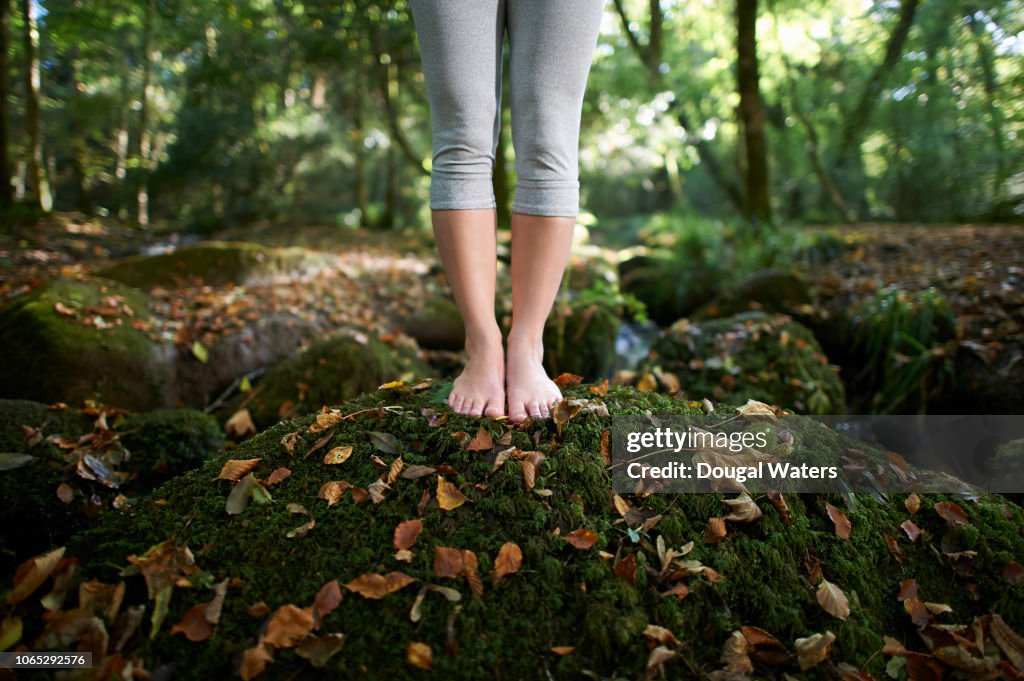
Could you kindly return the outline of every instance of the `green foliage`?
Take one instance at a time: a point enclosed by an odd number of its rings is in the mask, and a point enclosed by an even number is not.
[[[875,392],[870,404],[873,413],[901,413],[900,410],[912,409],[919,413],[925,413],[929,400],[941,394],[954,378],[952,356],[957,335],[956,316],[945,298],[933,287],[912,294],[891,286],[877,289],[873,296],[855,309],[848,320],[852,350],[862,358],[863,367],[853,379],[862,389]]]

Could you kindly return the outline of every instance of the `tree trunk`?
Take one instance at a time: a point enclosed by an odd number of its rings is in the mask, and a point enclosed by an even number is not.
[[[351,98],[353,105],[353,118],[352,141],[354,156],[354,187],[355,203],[360,215],[360,225],[367,225],[369,218],[369,206],[368,187],[366,179],[366,165],[367,154],[364,136],[364,105],[362,97],[357,96]]]
[[[743,134],[744,161],[741,174],[745,191],[743,209],[744,216],[759,222],[771,222],[771,215],[766,135],[764,130],[765,114],[759,90],[756,25],[758,6],[757,0],[736,0],[737,41],[737,83],[740,100],[738,112]]]
[[[978,8],[970,7],[969,27],[976,41],[979,68],[981,69],[986,97],[986,104],[992,136],[995,147],[995,173],[993,179],[993,206],[998,209],[1004,198],[1004,186],[1007,176],[1003,126],[1003,114],[997,103],[998,85],[995,69],[993,51],[988,33],[975,17]]]
[[[136,169],[136,222],[142,226],[148,226],[150,219],[148,185],[148,161],[150,154],[150,95],[153,55],[153,26],[155,11],[155,0],[147,0],[143,21],[142,72],[142,80],[140,92],[140,109],[137,135],[135,139],[135,149],[132,155]]]
[[[39,114],[39,102],[41,83],[41,73],[38,58],[39,34],[32,0],[21,0],[24,28],[24,51],[25,123],[28,142],[27,167],[27,195],[30,204],[42,210],[49,210],[50,199],[43,168],[43,160]]]
[[[9,37],[10,11],[10,0],[0,0],[0,207],[6,207],[11,205],[13,201],[9,147],[10,134],[9,125],[9,69],[8,55],[10,50]]]

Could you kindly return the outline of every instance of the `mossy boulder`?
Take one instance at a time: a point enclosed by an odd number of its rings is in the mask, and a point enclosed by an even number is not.
[[[463,321],[457,305],[450,297],[433,296],[420,301],[419,307],[407,318],[403,321],[403,330],[423,348],[456,351],[462,350],[465,342],[465,330]]]
[[[637,255],[619,263],[620,286],[623,292],[634,295],[646,305],[648,317],[662,326],[666,326],[681,318],[691,314],[713,298],[721,282],[722,273],[712,270],[707,272],[701,268],[699,261],[690,262],[674,255],[657,251],[652,253]]]
[[[693,313],[692,319],[723,317],[753,310],[768,312],[780,312],[795,316],[808,311],[813,299],[809,286],[798,274],[788,271],[769,268],[755,272],[734,287],[728,287]]]
[[[409,336],[395,335],[385,336],[348,329],[342,329],[312,344],[303,351],[276,364],[255,382],[252,395],[241,394],[229,401],[218,413],[225,419],[244,405],[258,428],[265,428],[284,418],[350,399],[390,381],[435,376],[436,372],[420,358],[420,350]]]
[[[145,326],[149,317],[146,294],[121,283],[97,277],[77,278],[62,276],[48,281],[0,309],[0,344],[4,349],[4,361],[0,363],[0,397],[26,399],[42,402],[80,402],[87,399],[99,399],[108,404],[138,410],[177,405],[167,400],[175,394],[174,347],[150,339],[137,325]]]
[[[693,399],[707,397],[717,400],[744,401],[751,399],[768,402],[805,414],[842,414],[846,412],[844,389],[835,367],[829,363],[811,332],[787,315],[758,312],[747,312],[720,319],[692,323],[688,318],[679,320],[660,334],[640,367],[641,374],[667,372],[675,376],[687,396]]]
[[[147,289],[154,286],[213,285],[233,284],[246,285],[270,283],[274,281],[309,278],[334,265],[336,259],[329,254],[300,247],[275,248],[248,242],[224,241],[205,241],[183,247],[169,253],[133,256],[122,259],[101,270],[97,274],[138,288]]]
[[[47,405],[25,400],[0,400],[0,449],[10,461],[19,460],[18,466],[0,470],[0,566],[9,566],[15,556],[33,553],[64,542],[109,508],[119,494],[134,496],[144,494],[159,484],[201,464],[224,447],[225,439],[217,421],[211,416],[192,410],[167,410],[110,417],[107,429],[97,424],[98,416],[73,409],[55,409]],[[122,472],[125,479],[114,488],[96,480],[87,480],[76,472],[76,464],[85,452],[105,464],[113,477]],[[66,484],[67,501],[58,497],[58,486]]]
[[[592,381],[611,376],[616,366],[616,341],[618,330],[622,323],[622,307],[611,298],[586,298],[559,302],[555,304],[544,329],[544,364],[550,374],[555,375],[567,372],[582,376],[585,380]]]
[[[285,421],[103,519],[68,545],[66,554],[82,561],[75,580],[126,581],[123,608],[148,605],[141,631],[121,651],[169,678],[229,678],[272,619],[311,606],[319,590],[333,580],[345,585],[368,573],[402,572],[416,581],[379,599],[366,598],[342,586],[339,607],[324,616],[317,635],[343,634],[341,650],[315,670],[288,645],[277,646],[259,679],[288,679],[303,670],[329,678],[420,679],[424,672],[407,662],[407,645],[414,640],[431,648],[433,674],[449,679],[639,678],[655,645],[643,634],[648,624],[663,627],[684,644],[664,666],[670,678],[718,668],[723,644],[742,626],[759,626],[782,643],[776,654],[755,658],[758,679],[797,673],[793,642],[827,630],[836,636],[827,660],[806,671],[805,678],[837,678],[844,663],[883,679],[888,657],[879,654],[885,634],[920,650],[915,627],[897,595],[903,580],[914,579],[921,599],[953,608],[937,620],[968,622],[974,616],[996,612],[1019,631],[1024,624],[1024,585],[1013,586],[1001,574],[1024,554],[1022,510],[994,495],[961,500],[965,521],[953,536],[935,504],[949,497],[925,494],[913,521],[923,532],[914,543],[901,538],[900,524],[907,520],[906,495],[786,495],[789,519],[764,498],[754,500],[764,516],[751,523],[729,522],[728,534],[715,544],[703,542],[707,520],[729,512],[719,494],[621,496],[647,519],[656,513],[660,520],[644,529],[619,517],[602,453],[602,437],[617,414],[693,414],[689,401],[619,386],[598,397],[588,385],[566,386],[565,395],[605,405],[611,417],[589,409],[558,425],[550,421],[514,428],[506,421],[451,414],[443,404],[448,382],[423,391],[420,386],[370,393],[339,406],[340,418],[322,413]],[[168,613],[153,632],[143,575],[119,568],[169,539],[190,573],[172,589]],[[233,483],[216,479],[227,459],[259,459],[253,475],[261,479],[283,466],[291,476],[266,489],[273,498],[230,516],[224,511]],[[705,567],[685,578],[686,598],[663,594],[655,583],[660,564],[655,544],[678,549],[693,541],[690,558]],[[170,629],[214,597],[208,586],[230,579],[220,618],[209,640],[194,642]],[[479,580],[437,576],[434,551],[440,546],[474,552]],[[434,475],[394,479],[377,504],[364,493],[400,457],[408,465],[435,467]],[[850,614],[842,620],[826,612],[815,598],[824,577],[849,596]],[[506,446],[543,453],[531,492],[516,458],[494,466]],[[395,558],[396,527],[410,519],[423,522],[407,563]],[[506,541],[521,547],[522,564],[519,571],[492,582],[491,576]],[[41,628],[39,602],[29,598],[16,608],[30,642]],[[326,482],[344,480],[362,489],[360,504],[350,490],[334,505],[317,496]],[[427,583],[454,588],[460,601],[427,592],[416,622],[409,618],[418,590]],[[959,572],[943,554],[955,544],[969,545],[973,566]],[[825,502],[844,510],[853,528],[848,539],[839,537]],[[440,507],[435,493],[451,483],[468,499],[461,505]],[[347,444],[354,448],[344,464],[324,464],[324,453]],[[579,529],[595,533],[577,549],[566,537]],[[308,534],[288,532],[308,521],[298,504],[316,519]],[[794,425],[821,433],[820,423],[794,416]],[[885,462],[884,452],[856,443],[872,461]],[[490,435],[494,448],[478,444],[480,428]],[[329,430],[309,430],[319,417]]]

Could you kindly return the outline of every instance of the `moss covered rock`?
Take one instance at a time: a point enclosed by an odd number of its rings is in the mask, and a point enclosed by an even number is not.
[[[326,404],[334,404],[372,390],[389,381],[434,376],[436,372],[421,359],[417,344],[407,336],[384,336],[345,329],[317,341],[301,352],[275,365],[256,382],[252,396],[241,394],[232,399],[219,413],[226,418],[245,405],[258,428],[268,427],[283,418],[317,409]]]
[[[556,375],[566,372],[582,376],[585,380],[592,381],[611,376],[616,366],[616,341],[618,329],[622,323],[622,307],[612,298],[587,297],[555,303],[544,330],[544,363],[550,374]]]
[[[810,288],[797,273],[776,269],[764,269],[752,274],[737,285],[723,290],[710,301],[694,312],[692,319],[723,317],[753,310],[768,312],[778,312],[795,315],[808,309],[812,301]]]
[[[1024,586],[1010,584],[1001,574],[1024,555],[1022,510],[989,494],[965,502],[953,537],[938,496],[924,495],[913,519],[923,532],[912,544],[899,527],[909,516],[905,495],[787,495],[786,514],[762,497],[754,501],[764,515],[753,523],[729,522],[728,533],[714,544],[703,541],[708,520],[730,512],[718,494],[612,496],[601,442],[612,421],[598,409],[581,410],[573,418],[512,427],[506,421],[453,415],[443,404],[448,382],[429,390],[421,384],[369,393],[327,412],[283,422],[195,470],[175,479],[75,538],[66,553],[81,560],[77,579],[127,584],[122,610],[144,603],[148,606],[140,633],[120,652],[169,677],[230,678],[241,661],[258,658],[261,633],[276,641],[260,679],[287,679],[302,671],[334,678],[415,679],[425,674],[407,661],[410,642],[430,647],[434,675],[449,679],[639,678],[655,643],[643,633],[650,624],[662,627],[683,643],[664,664],[669,678],[692,678],[695,669],[719,669],[722,646],[743,626],[759,626],[782,643],[780,649],[755,658],[758,679],[798,672],[794,641],[830,631],[836,638],[827,659],[807,671],[804,678],[839,678],[841,664],[884,678],[887,657],[879,654],[885,634],[920,650],[915,627],[897,595],[903,580],[914,579],[921,599],[953,608],[937,620],[968,622],[975,615],[997,612],[1014,628],[1024,627]],[[322,669],[312,669],[281,636],[284,620],[301,623],[320,590],[333,581],[356,588],[362,575],[401,572],[415,581],[377,599],[341,586],[338,608],[327,610],[315,635],[341,634],[344,644]],[[610,414],[693,413],[691,402],[618,386],[596,395],[587,384],[563,388],[568,396],[603,404]],[[233,483],[215,479],[228,459],[258,459],[253,475],[264,480],[274,469],[287,468],[291,475],[265,490],[273,497],[231,516],[225,511]],[[218,623],[208,640],[193,642],[171,628],[215,598],[209,586],[230,579]],[[661,564],[656,545],[678,549],[695,542],[686,557],[704,566],[683,579],[686,590],[667,596],[656,582]],[[160,565],[177,565],[163,579],[181,578],[171,591],[168,613],[153,631],[143,571],[159,585]],[[825,611],[816,598],[825,578],[848,596],[850,613],[841,619]],[[419,520],[423,526],[404,561],[396,557],[396,530],[402,522]],[[400,457],[405,464],[435,468],[422,477],[396,477],[387,488],[376,483]],[[16,608],[28,641],[40,630],[38,602],[30,598]],[[522,551],[519,570],[493,581],[501,552],[508,541]],[[826,502],[843,509],[851,524],[849,539],[839,537]],[[455,578],[437,575],[452,554],[437,548],[456,549],[464,570]],[[354,486],[331,506],[324,485],[341,479]],[[970,566],[954,566],[945,552],[965,547],[973,552]],[[410,617],[418,592],[430,583],[458,592],[425,593],[417,617]],[[623,501],[644,519],[659,518],[645,528],[620,514]],[[344,463],[326,464],[324,454],[351,445]],[[518,458],[498,459],[508,447],[545,454]],[[537,465],[533,491],[526,486],[527,460]],[[858,444],[874,463],[886,461],[883,452]],[[820,433],[820,424],[795,416],[795,423]],[[476,569],[465,568],[466,553],[473,551]],[[132,555],[137,569],[120,572]]]
[[[93,277],[81,279],[61,276],[46,282],[0,309],[0,344],[4,349],[4,360],[0,364],[0,397],[27,399],[42,402],[77,402],[97,398],[108,404],[138,410],[173,406],[175,372],[173,347],[152,340],[134,325],[144,325],[149,317],[144,293],[115,281]]]
[[[447,297],[430,297],[420,301],[420,306],[413,314],[403,321],[403,330],[417,341],[422,348],[456,351],[462,350],[465,342],[465,329],[458,307],[452,299]]]
[[[334,264],[334,258],[329,254],[298,247],[276,248],[248,242],[220,241],[205,241],[183,247],[173,252],[154,255],[140,255],[123,259],[101,270],[98,275],[139,288],[147,289],[157,285],[174,286],[203,284],[214,285],[226,284],[247,285],[266,283],[282,279],[300,279],[313,276]]]
[[[33,553],[65,541],[111,507],[118,495],[140,495],[172,477],[198,466],[224,448],[225,440],[217,421],[211,416],[192,410],[165,410],[99,419],[95,414],[73,409],[55,409],[45,404],[24,400],[0,400],[0,452],[17,465],[0,471],[0,566],[9,566],[15,557]],[[117,485],[112,487],[99,480],[88,480],[77,472],[77,463],[86,453],[104,465]]]
[[[666,326],[683,317],[689,315],[713,298],[723,278],[723,273],[713,269],[706,271],[700,267],[700,261],[687,261],[671,254],[657,252],[630,258],[620,263],[619,272],[622,290],[635,296],[646,305],[648,316],[660,325]]]
[[[748,399],[770,402],[805,414],[842,414],[846,412],[844,389],[836,370],[828,361],[811,332],[788,315],[748,312],[721,319],[699,322],[682,319],[663,331],[653,344],[648,357],[641,365],[641,381],[644,374],[667,372],[676,377],[685,393],[692,398],[710,397],[716,400],[744,401]]]

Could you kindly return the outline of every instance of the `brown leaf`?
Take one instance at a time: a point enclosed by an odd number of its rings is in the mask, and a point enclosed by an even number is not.
[[[819,604],[826,612],[844,621],[850,615],[850,610],[848,600],[843,591],[836,585],[830,582],[823,578],[817,591],[816,597]]]
[[[667,646],[680,647],[681,643],[669,629],[657,625],[649,624],[642,633],[647,637],[658,643]]]
[[[318,493],[318,498],[324,499],[328,502],[328,506],[332,506],[340,500],[345,491],[352,487],[347,481],[329,481],[322,486]]]
[[[418,519],[404,521],[397,526],[394,532],[394,547],[399,550],[411,548],[416,542],[418,536],[422,530],[423,526],[422,520]]]
[[[367,490],[374,504],[381,504],[385,499],[385,490],[391,489],[382,478],[378,478],[375,482],[370,485]]]
[[[307,634],[314,628],[313,608],[299,608],[291,603],[279,607],[268,624],[267,634],[263,637],[264,642],[277,648],[289,648],[294,646]]]
[[[478,563],[475,553],[465,548],[462,552],[463,568],[461,572],[466,578],[474,595],[481,596],[483,592],[483,583],[477,573]]]
[[[635,585],[636,581],[636,573],[637,567],[634,553],[630,553],[623,559],[615,563],[613,570],[616,577]]]
[[[954,502],[937,502],[933,508],[948,524],[952,526],[970,524],[964,509]]]
[[[244,475],[254,468],[260,461],[259,457],[254,459],[236,460],[230,459],[225,462],[219,474],[216,479],[222,479],[226,480],[237,481]]]
[[[59,500],[66,504],[74,500],[74,489],[66,483],[62,482],[58,486],[56,493]]]
[[[49,552],[30,558],[19,566],[13,577],[14,587],[7,597],[5,602],[9,604],[16,604],[23,600],[30,595],[49,577],[60,562],[65,552],[65,547],[60,547]]]
[[[783,494],[780,492],[768,492],[767,495],[770,501],[776,510],[782,517],[786,524],[792,524],[794,519]]]
[[[905,507],[911,515],[916,514],[921,505],[921,500],[917,493],[912,493],[906,498],[904,503]]]
[[[483,451],[492,449],[494,445],[492,437],[480,426],[477,433],[472,439],[466,447],[465,446],[466,451]]]
[[[556,654],[562,656],[569,654],[574,651],[575,647],[573,646],[554,646],[550,648],[551,652]]]
[[[322,586],[315,597],[312,609],[314,620],[314,628],[318,629],[322,622],[323,618],[335,610],[340,604],[342,600],[342,594],[338,580],[331,580]]]
[[[679,582],[669,589],[659,593],[659,597],[676,596],[678,600],[682,600],[691,593],[685,583]]]
[[[752,674],[754,668],[749,656],[754,651],[754,647],[739,629],[733,632],[724,644],[719,660],[725,664],[725,671],[732,674],[743,675]]]
[[[445,510],[452,510],[462,505],[468,499],[453,483],[449,483],[443,476],[439,475],[437,479],[437,486],[436,493],[439,506]]]
[[[291,471],[287,468],[279,467],[270,473],[261,483],[265,486],[270,486],[278,483],[289,477],[291,475]]]
[[[610,429],[603,429],[601,437],[601,445],[600,452],[603,460],[606,466],[611,466],[612,462],[610,454]]]
[[[1006,581],[1015,586],[1020,586],[1024,581],[1024,565],[1016,561],[1012,561],[1003,568],[1002,576]]]
[[[905,556],[896,538],[888,534],[884,534],[884,538],[888,549],[893,558],[899,563],[903,562]]]
[[[416,479],[430,475],[436,472],[436,469],[432,467],[416,464],[412,464],[408,466],[405,466],[401,472],[400,477],[403,479]]]
[[[851,528],[851,523],[844,513],[834,506],[826,502],[826,507],[829,517],[833,521],[835,528],[835,534],[842,539],[847,540],[849,539]]]
[[[463,560],[463,554],[461,550],[455,548],[439,546],[435,546],[434,563],[434,568],[435,574],[439,577],[456,577],[462,573],[464,565]]]
[[[346,588],[369,599],[380,599],[389,594],[399,590],[412,583],[415,579],[401,572],[393,571],[385,575],[370,573],[364,574],[345,584]]]
[[[323,463],[333,465],[343,463],[348,460],[353,452],[354,447],[350,445],[344,446],[337,446],[328,451],[323,458]]]
[[[905,611],[910,615],[912,620],[916,626],[923,627],[929,624],[933,618],[930,612],[924,604],[924,603],[916,598],[910,598],[903,601]]]
[[[831,647],[836,637],[832,632],[827,631],[823,634],[817,633],[809,637],[796,639],[795,644],[800,670],[806,671],[828,658]]]
[[[735,498],[721,500],[733,509],[729,515],[725,516],[725,520],[737,522],[752,522],[762,516],[762,512],[758,506],[749,495],[745,493],[741,493]]]
[[[401,457],[399,457],[392,462],[386,480],[387,485],[392,485],[396,479],[400,476],[404,467],[404,463]]]
[[[912,521],[908,519],[901,524],[901,527],[904,531],[911,542],[916,542],[922,531]]]
[[[584,377],[570,373],[563,373],[552,380],[557,386],[562,387],[573,385],[577,385],[581,383]]]
[[[717,543],[726,536],[727,532],[725,519],[721,517],[714,517],[708,519],[704,533],[704,541],[708,544],[713,544]]]
[[[340,651],[345,638],[344,634],[332,633],[322,636],[308,635],[303,639],[295,650],[297,655],[309,661],[315,669],[324,667],[330,658]]]
[[[233,437],[241,437],[249,433],[257,433],[256,427],[247,408],[242,408],[233,414],[225,423],[224,427],[226,433]]]
[[[522,563],[522,553],[520,548],[515,542],[506,542],[501,547],[495,561],[495,575],[499,579],[511,574],[518,572]]]
[[[902,602],[911,599],[917,599],[918,587],[916,580],[912,579],[907,579],[900,582],[900,589],[897,595],[897,601]]]
[[[598,534],[592,530],[586,529],[578,529],[566,534],[565,540],[577,549],[587,549],[595,545],[599,538]]]
[[[784,645],[779,640],[763,629],[758,627],[745,625],[741,627],[741,632],[752,646],[767,646],[779,649],[784,649]]]
[[[264,639],[261,637],[258,644],[244,651],[240,671],[243,681],[249,681],[263,672],[267,664],[274,661],[272,653],[272,649],[264,644]]]
[[[407,661],[413,666],[421,669],[430,670],[432,666],[432,651],[430,646],[424,643],[415,641],[410,641],[407,647],[406,653]]]
[[[1002,618],[999,614],[993,614],[991,622],[990,631],[998,646],[1018,672],[1024,672],[1024,639],[1011,628]]]
[[[179,632],[184,634],[186,638],[193,642],[200,642],[209,639],[213,633],[213,625],[205,618],[206,603],[202,603],[194,606],[185,613],[181,621],[173,625],[169,632],[172,635]]]

